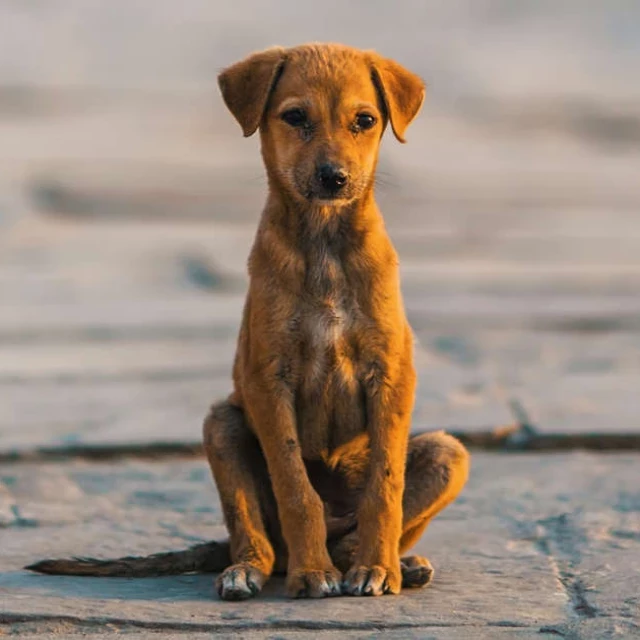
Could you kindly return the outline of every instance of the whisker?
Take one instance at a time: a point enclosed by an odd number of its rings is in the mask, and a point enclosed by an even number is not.
[[[399,189],[399,184],[384,177],[376,176],[374,180],[374,185],[377,189],[379,187],[385,189]]]

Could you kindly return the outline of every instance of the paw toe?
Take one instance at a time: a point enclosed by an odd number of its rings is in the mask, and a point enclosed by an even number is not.
[[[340,584],[341,578],[340,573],[336,570],[307,570],[289,576],[287,582],[287,591],[290,596],[296,598],[317,598],[332,597],[341,595],[341,589]]]
[[[343,592],[349,595],[356,596],[376,596],[393,593],[398,593],[400,589],[399,573],[379,565],[374,565],[369,567],[365,566],[352,567],[347,573],[343,585]]]
[[[216,585],[218,593],[221,599],[229,601],[236,601],[248,599],[256,595],[261,589],[265,580],[265,576],[256,568],[246,564],[237,564],[227,568],[216,580]]]

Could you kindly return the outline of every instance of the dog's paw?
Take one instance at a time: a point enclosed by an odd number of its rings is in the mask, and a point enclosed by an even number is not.
[[[400,565],[395,569],[378,565],[367,566],[356,564],[346,573],[344,579],[342,587],[343,593],[354,596],[377,596],[387,594],[395,594],[399,593],[402,585],[402,575],[400,569]]]
[[[253,597],[262,589],[267,577],[260,570],[248,563],[239,563],[230,566],[221,573],[216,580],[216,588],[219,595],[222,600],[234,601],[243,600]]]
[[[314,598],[333,597],[341,595],[341,585],[342,575],[334,566],[328,569],[314,570],[294,570],[289,572],[286,582],[286,589],[288,597],[299,598]]]
[[[403,588],[418,588],[423,587],[430,583],[434,576],[434,570],[428,559],[421,556],[408,556],[401,559],[402,585]]]

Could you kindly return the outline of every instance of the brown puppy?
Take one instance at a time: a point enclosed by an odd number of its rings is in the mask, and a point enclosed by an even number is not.
[[[232,564],[217,580],[222,598],[244,597],[258,592],[276,565],[287,570],[287,590],[290,596],[338,595],[344,570],[344,591],[352,595],[398,593],[402,583],[400,552],[413,545],[433,516],[456,496],[467,479],[468,456],[460,443],[441,433],[420,436],[409,441],[410,418],[414,401],[413,337],[404,312],[399,285],[397,258],[374,200],[373,186],[380,139],[388,121],[400,141],[426,95],[422,80],[398,64],[372,53],[336,45],[309,45],[290,49],[275,48],[255,54],[225,70],[218,79],[224,100],[248,137],[259,128],[270,192],[249,260],[250,283],[234,369],[234,391],[227,401],[213,407],[204,429],[206,451],[220,492],[231,537]]]
[[[230,538],[228,547],[214,542],[185,552],[117,561],[47,561],[31,567],[39,571],[101,575],[143,575],[226,568],[216,581],[222,599],[244,599],[256,594],[274,570],[287,571],[287,594],[294,597],[399,593],[401,586],[421,586],[429,581],[433,572],[428,560],[416,556],[400,560],[400,555],[418,540],[431,518],[455,498],[468,478],[468,453],[458,441],[440,431],[409,438],[415,386],[412,333],[405,315],[399,285],[398,262],[374,199],[374,179],[380,140],[388,123],[399,140],[421,107],[425,92],[421,79],[401,66],[376,54],[342,46],[312,44],[289,49],[275,48],[255,54],[223,71],[218,80],[224,100],[248,137],[259,129],[270,190],[249,260],[250,281],[233,372],[234,390],[227,400],[214,406],[204,424],[205,448],[221,498]]]

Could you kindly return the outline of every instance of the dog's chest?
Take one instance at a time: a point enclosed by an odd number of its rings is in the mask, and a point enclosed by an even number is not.
[[[356,320],[357,310],[353,293],[349,288],[342,265],[337,258],[326,252],[319,252],[313,259],[312,267],[308,271],[306,280],[304,301],[300,308],[301,336],[304,359],[308,367],[304,377],[307,383],[320,378],[330,370],[335,361],[342,353],[347,345],[349,332]]]
[[[305,300],[300,309],[300,372],[296,405],[299,435],[304,456],[308,458],[320,457],[334,446],[360,432],[364,425],[364,408],[357,375],[358,366],[355,339],[361,316],[353,288],[349,285],[340,261],[328,255],[316,263],[314,272],[308,280]]]
[[[308,364],[311,365],[309,374],[313,377],[319,376],[326,368],[326,364],[334,359],[342,346],[345,339],[345,335],[351,324],[351,318],[342,301],[338,300],[325,300],[316,304],[308,305],[302,319],[303,344]]]

